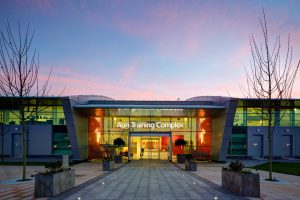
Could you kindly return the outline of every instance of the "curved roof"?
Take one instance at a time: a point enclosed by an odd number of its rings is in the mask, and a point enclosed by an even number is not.
[[[186,100],[187,101],[218,101],[223,100],[227,99],[225,100],[231,99],[231,97],[217,96],[195,96],[197,97],[193,97]]]

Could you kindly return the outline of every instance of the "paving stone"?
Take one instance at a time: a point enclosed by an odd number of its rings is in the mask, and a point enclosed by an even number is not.
[[[145,199],[151,199],[155,200],[166,199],[213,199],[216,194],[222,194],[223,199],[229,199],[233,197],[231,194],[223,193],[201,181],[186,173],[178,169],[168,162],[151,160],[152,161],[133,161],[122,168],[118,170],[116,174],[111,174],[100,180],[95,182],[88,186],[78,191],[66,198],[67,199],[76,199],[76,197],[81,196],[84,198],[97,199],[136,199],[140,200]],[[101,184],[105,181],[105,185]],[[88,194],[88,197],[83,195]],[[117,176],[121,178],[116,178]]]

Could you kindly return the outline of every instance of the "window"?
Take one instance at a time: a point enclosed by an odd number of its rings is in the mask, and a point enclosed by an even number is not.
[[[234,126],[232,130],[232,133],[230,143],[228,150],[228,155],[234,155],[236,156],[247,155],[247,127],[243,126],[237,127]]]
[[[246,113],[244,112],[244,108],[240,107],[238,107],[235,114],[234,122],[234,126],[245,126],[246,124],[246,115],[245,115]]]
[[[262,109],[260,108],[248,108],[247,111],[247,125],[250,126],[262,126],[262,121],[263,123],[262,116]]]
[[[67,127],[63,125],[64,126],[53,126],[53,137],[52,150],[52,154],[55,155],[70,155],[71,153],[71,147],[70,142],[67,131]]]
[[[291,114],[292,114],[289,109],[281,109],[280,112],[280,119],[279,117],[280,121],[280,126],[291,126]]]

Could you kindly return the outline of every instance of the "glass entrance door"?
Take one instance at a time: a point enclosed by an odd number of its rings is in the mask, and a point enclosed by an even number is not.
[[[145,137],[141,136],[141,152],[140,159],[160,159],[160,137]]]
[[[132,159],[136,160],[139,159],[153,159],[168,160],[168,158],[170,154],[169,140],[169,136],[131,136],[130,143],[131,160]]]

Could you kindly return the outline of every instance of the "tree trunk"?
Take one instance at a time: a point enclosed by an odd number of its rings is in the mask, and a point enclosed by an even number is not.
[[[27,147],[26,147],[27,142],[27,138],[25,121],[24,104],[23,99],[21,94],[21,108],[22,106],[21,113],[21,119],[20,123],[22,128],[22,158],[23,162],[22,169],[22,180],[25,181],[26,179],[26,161],[27,151],[26,153]]]
[[[23,156],[23,161],[22,176],[22,180],[25,181],[26,179],[26,156],[27,154],[26,149],[27,151],[26,144],[27,143],[26,138],[27,134],[26,133],[26,128],[24,124],[22,126],[22,146],[23,154],[22,158]]]
[[[269,151],[269,179],[270,181],[273,180],[272,175],[272,166],[273,150],[272,146],[273,148],[273,140],[272,142],[273,136],[271,128],[272,124],[271,125],[272,119],[272,111],[270,107],[268,111],[269,116],[268,125],[268,133],[269,149],[268,147]]]

